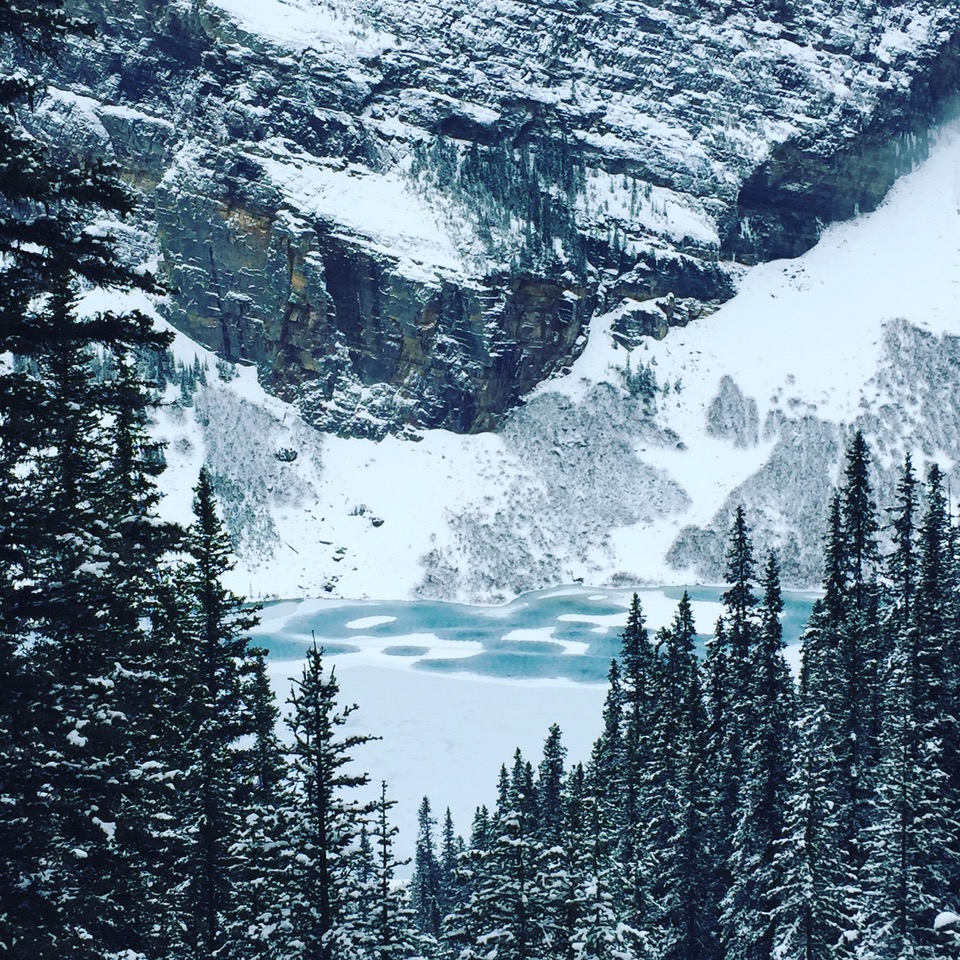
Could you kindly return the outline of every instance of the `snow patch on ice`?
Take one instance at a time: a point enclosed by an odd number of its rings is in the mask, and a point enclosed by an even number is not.
[[[352,620],[344,625],[349,629],[355,630],[362,629],[367,629],[396,621],[397,618],[392,616],[372,616],[370,617],[360,618]]]

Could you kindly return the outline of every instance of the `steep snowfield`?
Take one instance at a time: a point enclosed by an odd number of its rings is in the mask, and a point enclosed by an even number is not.
[[[942,130],[929,161],[898,182],[880,210],[826,231],[817,247],[798,259],[764,264],[746,273],[738,295],[716,313],[629,352],[610,335],[619,313],[593,319],[588,346],[569,374],[542,384],[496,433],[468,437],[429,431],[416,440],[388,438],[379,443],[319,436],[302,426],[290,408],[264,395],[251,368],[198,394],[193,410],[168,407],[160,417],[160,432],[169,441],[166,510],[184,519],[196,472],[205,459],[220,478],[241,557],[234,586],[254,596],[441,597],[495,602],[525,590],[580,578],[592,583],[679,583],[714,578],[729,513],[740,498],[753,509],[758,545],[782,550],[789,578],[798,586],[815,580],[824,498],[835,480],[846,432],[860,424],[876,444],[879,490],[885,492],[904,449],[911,449],[919,465],[936,457],[949,472],[960,453],[960,424],[955,422],[956,299],[960,286],[960,125]],[[627,362],[631,373],[648,366],[659,385],[653,407],[627,391]],[[212,357],[180,335],[175,349],[184,360]],[[294,463],[276,460],[280,448],[297,449]]]

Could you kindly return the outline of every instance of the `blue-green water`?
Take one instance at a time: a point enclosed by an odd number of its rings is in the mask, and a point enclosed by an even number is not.
[[[611,659],[619,653],[620,639],[632,591],[575,586],[538,591],[501,606],[476,606],[436,601],[286,601],[265,607],[261,626],[254,633],[255,642],[268,648],[274,660],[300,660],[314,638],[331,658],[361,657],[371,662],[390,657],[395,666],[401,660],[421,670],[471,673],[500,678],[524,679],[560,677],[582,682],[605,681]],[[685,587],[638,590],[651,632],[669,622]],[[722,611],[719,601],[722,587],[688,587],[702,644]],[[795,644],[810,613],[814,594],[787,593],[782,621],[787,645]]]

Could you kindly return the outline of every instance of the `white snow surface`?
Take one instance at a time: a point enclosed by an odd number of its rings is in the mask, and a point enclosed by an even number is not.
[[[372,249],[395,260],[397,268],[406,276],[427,283],[436,282],[437,277],[463,274],[462,262],[445,227],[410,186],[408,179],[395,172],[379,174],[357,164],[339,165],[306,155],[290,154],[283,145],[270,142],[263,149],[269,149],[269,156],[255,155],[270,179],[304,214],[340,225],[349,236],[364,238]]]
[[[934,921],[934,929],[938,931],[948,927],[960,924],[960,916],[951,911],[943,911],[937,915]]]
[[[393,45],[391,38],[358,21],[354,13],[336,0],[210,0],[210,5],[224,11],[240,26],[251,34],[274,43],[285,51],[298,51],[308,48],[325,48],[333,46],[356,56],[372,56]]]
[[[370,617],[360,618],[350,621],[346,624],[347,628],[356,630],[367,629],[393,622],[397,618],[390,616],[372,616]]]

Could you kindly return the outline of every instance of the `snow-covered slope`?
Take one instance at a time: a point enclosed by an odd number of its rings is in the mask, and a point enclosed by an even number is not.
[[[779,548],[788,582],[800,586],[817,582],[826,501],[851,429],[862,427],[875,448],[879,500],[889,498],[904,450],[910,450],[918,467],[935,459],[951,474],[960,451],[960,129],[955,124],[939,132],[929,160],[898,182],[878,211],[827,229],[817,246],[802,257],[755,266],[743,277],[738,295],[714,314],[627,350],[621,330],[628,303],[592,320],[587,346],[570,371],[537,387],[495,433],[463,436],[436,430],[379,442],[320,435],[304,427],[291,407],[265,396],[251,368],[229,383],[215,382],[197,394],[193,409],[169,409],[160,420],[168,442],[170,509],[181,516],[201,461],[207,460],[220,481],[242,558],[235,585],[254,596],[340,595],[402,598],[416,594],[492,602],[536,587],[583,578],[589,584],[720,580],[725,533],[737,502],[747,506],[758,549]],[[181,337],[177,348],[188,361],[199,348]],[[281,447],[298,450],[292,463],[275,459]]]

